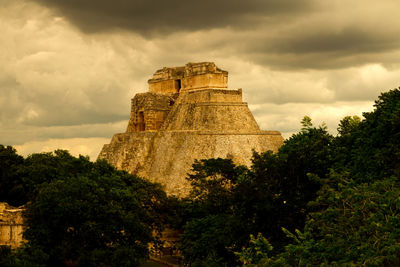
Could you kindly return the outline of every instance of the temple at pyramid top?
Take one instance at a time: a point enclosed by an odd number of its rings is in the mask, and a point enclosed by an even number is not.
[[[228,72],[220,69],[212,62],[202,62],[200,63],[189,63],[181,67],[165,67],[156,71],[154,74],[152,79],[148,80],[149,86],[149,91],[154,93],[169,94],[178,93],[182,91],[188,91],[200,89],[226,89],[228,81]]]

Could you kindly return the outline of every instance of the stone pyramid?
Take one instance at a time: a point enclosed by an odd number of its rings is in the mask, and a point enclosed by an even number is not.
[[[167,193],[176,195],[180,197],[187,195],[190,189],[190,185],[185,179],[195,159],[216,158],[230,158],[237,164],[250,165],[253,150],[260,152],[269,150],[276,151],[284,143],[280,131],[261,131],[246,103],[242,101],[242,89],[232,90],[227,89],[228,72],[220,69],[212,62],[201,63],[189,63],[182,67],[164,68],[156,71],[149,83],[149,92],[136,94],[132,101],[130,118],[126,132],[115,134],[110,143],[105,145],[99,155],[99,159],[105,159],[113,165],[118,168],[159,183],[165,186]]]

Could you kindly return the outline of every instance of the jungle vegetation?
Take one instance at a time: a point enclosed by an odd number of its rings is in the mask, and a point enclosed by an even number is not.
[[[39,153],[23,158],[11,146],[0,146],[0,200],[15,206],[26,205],[25,219],[28,227],[24,234],[27,241],[19,250],[0,248],[0,266],[61,266],[71,264],[82,266],[137,266],[140,260],[148,256],[148,243],[153,242],[164,226],[182,231],[179,246],[186,265],[191,266],[392,266],[400,266],[400,89],[395,89],[381,94],[375,102],[374,111],[363,113],[363,118],[348,115],[339,122],[336,136],[331,135],[325,125],[314,126],[310,117],[303,117],[301,130],[287,139],[276,154],[269,151],[253,154],[252,163],[249,167],[236,165],[229,159],[201,159],[195,162],[191,173],[187,178],[193,187],[188,198],[180,199],[167,196],[161,186],[114,168],[104,161],[91,162],[86,156],[73,157],[66,151],[58,150],[52,153]]]

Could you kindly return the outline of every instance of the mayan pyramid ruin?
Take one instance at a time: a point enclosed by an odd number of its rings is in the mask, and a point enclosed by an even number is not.
[[[251,165],[252,150],[260,152],[269,150],[276,151],[284,143],[280,131],[264,131],[260,129],[246,103],[242,101],[242,89],[233,90],[227,89],[228,77],[228,72],[220,69],[212,62],[201,63],[189,63],[182,67],[163,68],[155,72],[152,79],[148,81],[149,91],[145,93],[138,93],[131,101],[131,108],[130,119],[125,133],[118,133],[114,135],[110,143],[105,145],[99,155],[99,159],[105,159],[117,168],[121,169],[164,185],[167,193],[185,197],[191,187],[185,179],[195,159],[218,158],[231,158],[236,164]]]

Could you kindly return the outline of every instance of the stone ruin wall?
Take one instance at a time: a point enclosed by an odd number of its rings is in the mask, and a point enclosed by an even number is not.
[[[149,86],[149,92],[164,94],[178,93],[184,91],[208,88],[227,88],[228,76],[228,72],[217,68],[215,64],[210,62],[203,62],[201,63],[188,63],[185,67],[165,68],[156,71],[152,79],[148,80]]]
[[[156,131],[161,128],[163,122],[167,116],[173,105],[176,97],[151,93],[142,93],[136,95],[131,101],[131,107],[130,118],[126,132]]]
[[[10,247],[15,248],[21,245],[23,241],[23,237],[22,235],[24,228],[22,213],[24,210],[24,208],[16,208],[9,205],[7,203],[1,202],[0,205],[0,245],[12,246]]]
[[[114,135],[110,143],[105,145],[99,155],[99,159],[105,159],[118,168],[162,184],[168,193],[183,197],[190,191],[190,186],[185,178],[190,171],[194,160],[219,157],[224,158],[230,158],[237,164],[250,165],[253,150],[260,152],[271,150],[276,152],[284,141],[279,131],[261,131],[246,103],[242,101],[242,89],[232,90],[227,89],[227,72],[216,67],[214,63],[188,63],[185,67],[165,68],[157,71],[149,82],[149,92],[136,95],[132,100],[131,116],[126,132]],[[180,81],[177,88],[177,79]]]

